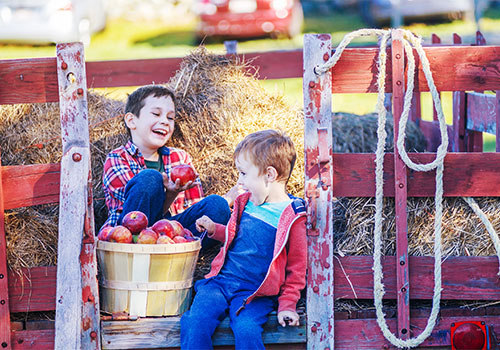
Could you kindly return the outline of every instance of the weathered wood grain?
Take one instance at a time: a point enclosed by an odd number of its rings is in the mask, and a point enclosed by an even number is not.
[[[9,297],[11,301],[10,308],[11,312],[51,311],[56,309],[55,303],[56,287],[56,278],[57,270],[56,266],[48,266],[44,267],[37,267],[21,270],[19,274],[9,270]]]
[[[4,190],[4,209],[9,209],[42,204],[57,203],[59,199],[60,171],[60,163],[55,164],[41,164],[13,166],[5,166],[1,168],[2,186]]]
[[[46,329],[44,330],[30,330],[18,331],[12,332],[12,345],[14,350],[50,350],[54,349],[54,339],[55,333],[54,329]]]
[[[489,95],[482,93],[469,92],[465,95],[467,99],[466,105],[467,107],[466,128],[473,131],[484,132],[496,135],[496,95]]]
[[[444,163],[444,196],[452,197],[467,196],[500,196],[500,187],[490,185],[500,182],[500,155],[496,153],[449,153],[446,157]],[[350,154],[333,153],[333,160],[334,173],[333,182],[333,195],[337,197],[375,197],[375,179],[374,175],[375,167],[374,161],[375,155],[366,153]],[[435,193],[435,172],[418,172],[408,171],[408,197],[433,197]],[[392,153],[386,153],[384,161],[384,196],[394,197],[394,162]],[[435,154],[413,153],[409,155],[412,160],[418,163],[427,163],[435,158]]]
[[[102,349],[128,349],[167,348],[180,346],[180,317],[165,317],[161,318],[145,318],[134,321],[102,321]],[[266,345],[284,343],[290,344],[299,343],[305,343],[306,337],[305,325],[306,321],[304,313],[301,315],[300,322],[301,326],[297,327],[283,327],[277,323],[276,313],[272,313],[269,317],[268,322],[264,325],[263,340]],[[234,344],[234,337],[229,324],[229,320],[227,317],[218,327],[213,337],[213,344],[217,346]]]

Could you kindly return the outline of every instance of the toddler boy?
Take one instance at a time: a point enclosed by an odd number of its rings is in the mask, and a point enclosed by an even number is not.
[[[226,226],[215,222],[206,215],[195,221],[199,231],[206,230],[209,236],[224,243],[219,253],[214,259],[209,274],[195,284],[196,295],[190,309],[181,317],[181,349],[212,349],[211,337],[219,324],[228,314],[235,339],[235,349],[264,349],[262,338],[263,325],[267,320],[268,315],[278,302],[278,322],[283,325],[299,326],[299,316],[296,311],[296,304],[305,285],[306,263],[307,252],[304,201],[286,194],[286,185],[297,157],[292,140],[281,132],[273,130],[265,130],[248,135],[235,149],[234,158],[239,174],[238,184],[247,192],[236,198],[231,218]]]

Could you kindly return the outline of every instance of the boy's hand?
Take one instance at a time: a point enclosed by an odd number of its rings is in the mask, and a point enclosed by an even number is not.
[[[233,205],[236,198],[236,197],[245,192],[245,190],[238,184],[237,184],[234,186],[223,196],[227,201],[230,207]]]
[[[205,230],[206,230],[208,234],[213,234],[215,231],[215,223],[207,216],[205,215],[200,218],[196,220],[196,229],[201,232]]]
[[[299,326],[299,315],[294,311],[285,310],[278,313],[278,316],[277,314],[279,324],[283,326],[284,328],[287,324],[290,326]]]
[[[170,192],[176,192],[176,193],[184,191],[191,188],[195,186],[195,183],[192,181],[190,181],[183,186],[180,185],[180,179],[176,179],[175,183],[171,181],[171,180],[166,173],[162,173],[163,179],[163,184],[167,191]]]

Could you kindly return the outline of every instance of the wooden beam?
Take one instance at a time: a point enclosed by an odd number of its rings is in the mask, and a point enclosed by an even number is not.
[[[180,347],[180,317],[164,317],[162,318],[141,318],[135,321],[102,321],[102,349],[136,349]],[[306,332],[305,328],[306,320],[305,314],[300,315],[300,327],[283,327],[278,324],[275,311],[269,317],[268,321],[264,325],[263,340],[267,348],[269,344],[290,344],[305,343],[306,339]],[[212,339],[214,346],[230,345],[234,345],[234,337],[230,326],[229,319],[225,318],[217,328]]]
[[[11,330],[10,315],[9,288],[7,264],[7,248],[5,224],[5,213],[4,200],[5,202],[4,188],[2,180],[2,174],[0,171],[0,346],[5,349],[12,349],[10,334]],[[1,158],[0,160],[0,169],[1,167]]]
[[[13,301],[10,305],[10,312],[17,312],[52,311],[56,308],[55,298],[56,292],[56,282],[57,266],[45,266],[43,267],[36,267],[28,269],[22,269],[19,274],[9,270],[9,298]]]
[[[397,259],[396,263],[397,286],[397,308],[398,312],[397,333],[402,340],[408,339],[409,335],[410,316],[409,311],[409,298],[410,286],[408,260],[408,235],[407,212],[407,168],[398,152],[396,147],[399,137],[399,127],[400,119],[403,109],[405,92],[404,61],[404,50],[402,41],[403,35],[401,30],[393,31],[392,42],[392,65],[393,113],[394,123],[393,127],[394,145],[394,175],[395,211],[396,233],[396,253]]]
[[[55,164],[40,164],[30,165],[8,166],[1,167],[1,172],[2,186],[4,190],[5,199],[4,204],[4,209],[9,209],[44,204],[55,203],[59,202],[60,171],[60,163]]]
[[[17,331],[13,332],[11,337],[13,346],[13,350],[50,350],[54,349],[54,339],[55,333],[54,329],[47,329],[43,330],[31,330]]]
[[[499,153],[450,153],[445,157],[444,168],[444,196],[450,197],[473,196],[500,196],[500,187],[490,185],[500,183],[500,174],[499,170],[500,158]],[[333,196],[338,197],[375,197],[375,172],[374,154],[362,153],[355,154],[339,153],[333,153]],[[435,172],[418,172],[408,171],[408,197],[433,197],[435,193]],[[386,153],[384,163],[384,196],[394,197],[394,162],[392,153]],[[427,163],[435,159],[435,154],[411,153],[409,158],[418,163]]]
[[[61,187],[60,194],[57,278],[56,301],[56,326],[55,349],[100,349],[99,317],[95,255],[93,240],[88,242],[91,246],[88,252],[84,236],[89,230],[88,211],[89,199],[88,184],[90,177],[90,156],[86,82],[84,64],[83,44],[79,43],[57,44],[57,65],[63,154],[61,162]]]
[[[462,256],[460,257],[450,257],[443,261],[442,268],[442,283],[443,287],[442,300],[500,300],[500,282],[497,275],[498,269],[498,257],[480,257]],[[373,299],[373,273],[371,269],[373,262],[372,256],[348,256],[335,258],[335,299]],[[409,256],[411,288],[409,298],[413,299],[424,299],[431,300],[433,296],[434,276],[434,257],[425,257]],[[383,260],[384,282],[386,289],[385,299],[395,299],[397,294],[396,271],[395,265],[396,261],[395,256],[385,256]]]
[[[481,132],[485,132],[491,134],[496,135],[496,95],[489,95],[482,93],[469,92],[465,94],[467,99],[466,104],[467,111],[466,128],[469,130]]]
[[[331,35],[324,34],[318,35],[306,34],[304,38],[304,70],[303,85],[305,129],[304,133],[305,149],[305,187],[307,207],[308,263],[307,288],[307,304],[308,308],[307,329],[308,349],[334,349],[334,335],[332,331],[334,322],[333,259],[332,194],[332,161],[331,80],[330,71],[317,76],[313,68],[329,60],[331,50]]]

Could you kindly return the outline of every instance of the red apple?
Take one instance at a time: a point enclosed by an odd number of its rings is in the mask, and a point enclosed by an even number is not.
[[[146,215],[140,211],[131,211],[125,215],[122,221],[122,225],[129,229],[132,233],[133,234],[139,233],[146,228],[148,224],[148,220]]]
[[[150,228],[161,236],[166,235],[170,237],[171,239],[174,235],[174,228],[172,225],[171,221],[170,221],[166,219],[162,219],[158,221]]]
[[[165,235],[161,236],[160,235],[156,242],[158,244],[171,244],[175,243],[171,238]]]
[[[170,222],[173,228],[173,237],[178,236],[182,236],[184,235],[183,230],[184,230],[183,226],[177,221],[174,220],[170,221]]]
[[[175,183],[177,179],[180,179],[180,186],[184,186],[186,184],[190,181],[195,181],[197,176],[194,170],[190,165],[186,164],[182,164],[172,168],[170,176],[171,180]]]
[[[191,231],[185,228],[183,230],[183,236],[187,238],[188,237],[194,237],[194,236]]]
[[[102,241],[109,241],[111,232],[112,231],[114,227],[110,226],[105,226],[107,227],[103,227],[98,234],[97,238]]]
[[[114,227],[110,234],[110,242],[125,243],[132,243],[133,238],[131,233],[130,230],[125,227],[121,225],[117,225],[119,226]]]
[[[157,233],[150,228],[145,228],[147,229],[142,230],[139,235],[137,241],[138,244],[156,244],[156,242],[159,236]]]
[[[186,237],[181,236],[175,236],[173,239],[174,242],[177,243],[185,243],[189,241],[185,238]]]

